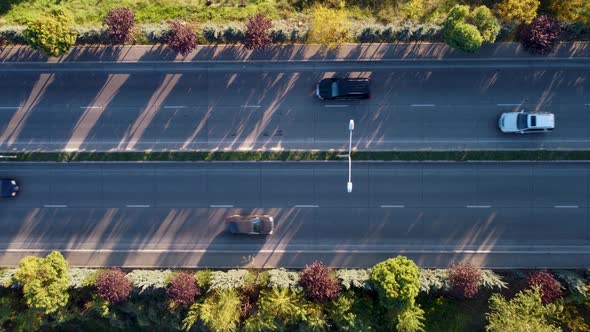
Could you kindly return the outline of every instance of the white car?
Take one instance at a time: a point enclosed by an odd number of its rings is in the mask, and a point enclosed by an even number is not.
[[[554,114],[550,113],[530,113],[522,111],[518,112],[510,112],[502,114],[499,119],[499,127],[502,132],[507,133],[531,133],[548,132],[554,129],[555,125],[555,121]]]

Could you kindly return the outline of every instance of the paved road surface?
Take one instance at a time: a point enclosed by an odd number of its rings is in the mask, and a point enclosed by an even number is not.
[[[137,266],[229,267],[246,265],[300,267],[316,259],[334,266],[353,267],[366,266],[398,254],[408,255],[422,266],[442,267],[454,260],[470,259],[487,267],[585,267],[590,265],[589,163],[580,162],[538,163],[371,163],[355,162],[353,171],[354,193],[346,194],[347,166],[344,162],[238,163],[88,163],[70,164],[0,163],[0,175],[18,179],[22,187],[22,194],[15,199],[0,201],[0,265],[11,265],[27,254],[43,254],[52,249],[61,249],[73,265],[100,266],[110,265]],[[277,218],[276,232],[268,237],[233,237],[224,230],[223,217],[235,213],[269,213]]]
[[[48,150],[52,151],[101,150],[184,150],[315,149],[346,149],[348,119],[355,119],[354,146],[359,150],[524,149],[590,149],[590,99],[584,87],[590,73],[585,59],[530,60],[520,58],[497,61],[465,59],[383,62],[361,61],[354,73],[350,61],[274,63],[192,63],[161,64],[101,64],[86,72],[70,68],[59,72],[31,67],[0,73],[0,151]],[[320,78],[334,75],[372,77],[373,99],[366,101],[323,102],[314,97],[315,84]],[[497,119],[501,113],[521,110],[555,112],[557,129],[548,135],[505,135],[497,130]],[[145,71],[128,67],[136,65],[149,68]],[[75,62],[60,65],[79,66]]]

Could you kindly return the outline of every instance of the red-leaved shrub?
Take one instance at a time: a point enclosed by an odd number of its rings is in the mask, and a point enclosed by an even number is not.
[[[536,17],[529,25],[521,25],[518,30],[519,39],[524,48],[534,53],[543,54],[547,54],[551,52],[555,49],[559,42],[562,30],[562,28],[558,20],[550,16],[544,15]]]
[[[124,43],[128,42],[131,38],[131,33],[133,28],[135,24],[135,15],[130,9],[126,8],[115,8],[110,10],[105,19],[104,22],[108,27],[108,32],[112,42],[117,43]]]
[[[197,43],[197,38],[196,34],[190,27],[185,24],[178,21],[169,21],[170,29],[170,33],[167,40],[168,47],[177,52],[185,56],[189,53],[196,47]]]
[[[130,295],[132,288],[132,283],[126,278],[126,274],[119,269],[114,268],[102,273],[97,277],[96,286],[98,295],[105,300],[112,303],[117,303],[125,301]]]
[[[324,266],[323,263],[315,261],[310,265],[306,265],[303,271],[299,273],[300,279],[299,283],[303,288],[306,297],[311,300],[319,302],[325,302],[337,298],[340,293],[340,286],[337,279],[333,274],[333,270]]]
[[[528,274],[526,280],[527,288],[531,288],[538,287],[541,293],[542,300],[544,304],[549,303],[562,296],[563,294],[560,283],[556,279],[550,272],[542,271],[536,271]]]
[[[176,274],[171,280],[167,288],[167,293],[172,300],[176,303],[185,307],[189,307],[190,305],[194,303],[195,297],[201,294],[201,291],[196,282],[194,275],[184,272]]]
[[[259,13],[255,16],[250,18],[247,24],[247,29],[245,37],[244,46],[249,50],[265,48],[267,46],[272,42],[271,38],[269,34],[269,30],[272,26],[272,22],[268,19],[263,15],[263,14]]]
[[[473,298],[479,291],[481,284],[482,273],[480,268],[470,263],[465,262],[457,264],[452,263],[449,269],[448,274],[449,281],[454,290],[460,295],[469,298]]]

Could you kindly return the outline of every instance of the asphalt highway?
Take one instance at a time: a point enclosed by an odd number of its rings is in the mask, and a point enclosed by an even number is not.
[[[346,194],[347,162],[274,162],[204,163],[0,163],[0,176],[18,180],[23,190],[17,198],[0,200],[0,265],[15,265],[25,254],[41,255],[55,249],[62,250],[72,265],[84,266],[201,267],[270,266],[300,267],[316,259],[338,267],[366,267],[386,258],[400,254],[407,255],[424,267],[443,267],[454,261],[468,259],[487,267],[502,268],[546,267],[586,267],[590,265],[590,162],[529,163],[521,162],[437,163],[354,162],[353,167],[354,192]],[[233,236],[225,230],[224,217],[236,213],[267,213],[276,217],[276,232],[269,237]]]
[[[368,61],[298,62],[168,64],[179,68],[168,68],[166,64],[63,64],[60,70],[29,64],[6,64],[0,76],[0,151],[94,151],[157,150],[346,149],[348,142],[347,122],[353,118],[356,123],[353,139],[354,148],[360,150],[539,149],[590,149],[590,99],[584,87],[589,75],[587,59],[534,61],[525,59],[494,61],[473,61],[466,58],[443,61],[372,62]],[[335,76],[372,77],[372,99],[363,101],[320,101],[314,96],[315,84],[321,77]],[[555,112],[557,128],[549,135],[509,135],[498,132],[497,123],[500,113],[522,110],[538,112]]]

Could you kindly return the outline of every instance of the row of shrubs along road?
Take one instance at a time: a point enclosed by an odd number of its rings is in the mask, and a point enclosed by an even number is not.
[[[519,40],[526,49],[534,53],[549,54],[561,40],[590,40],[590,2],[581,0],[551,0],[542,5],[540,0],[490,0],[490,7],[478,4],[482,1],[466,1],[473,6],[459,4],[458,0],[437,1],[417,0],[373,2],[369,0],[361,1],[319,0],[299,3],[294,0],[241,1],[243,6],[230,7],[234,11],[244,10],[247,17],[236,15],[236,21],[219,23],[210,10],[227,11],[227,5],[206,1],[211,5],[203,7],[187,4],[185,10],[162,8],[167,14],[166,19],[158,22],[140,23],[148,21],[139,0],[126,0],[128,7],[109,8],[102,17],[81,11],[78,6],[67,6],[72,0],[60,1],[60,5],[55,5],[41,9],[32,5],[41,0],[33,0],[0,7],[0,14],[4,12],[0,33],[0,43],[26,44],[51,56],[65,55],[73,44],[123,44],[127,43],[150,44],[166,44],[175,51],[183,55],[190,53],[198,44],[213,43],[243,44],[248,49],[264,48],[272,44],[293,43],[317,43],[332,48],[346,42],[409,42],[414,41],[445,42],[455,48],[468,52],[476,52],[483,43]],[[300,15],[292,15],[283,9],[283,15],[292,16],[291,20],[277,20],[277,6],[290,7]],[[211,19],[194,20],[198,13],[190,15],[191,10],[210,13]],[[250,7],[250,1],[259,4]]]
[[[466,263],[454,263],[447,269],[421,269],[412,261],[402,256],[386,260],[368,269],[331,269],[316,261],[299,271],[279,269],[185,270],[138,270],[70,268],[60,252],[53,252],[44,258],[29,256],[22,259],[17,268],[0,270],[0,329],[8,331],[59,330],[138,330],[145,328],[160,330],[241,331],[481,331],[501,332],[520,331],[586,331],[590,328],[588,272],[567,270],[491,271]]]

